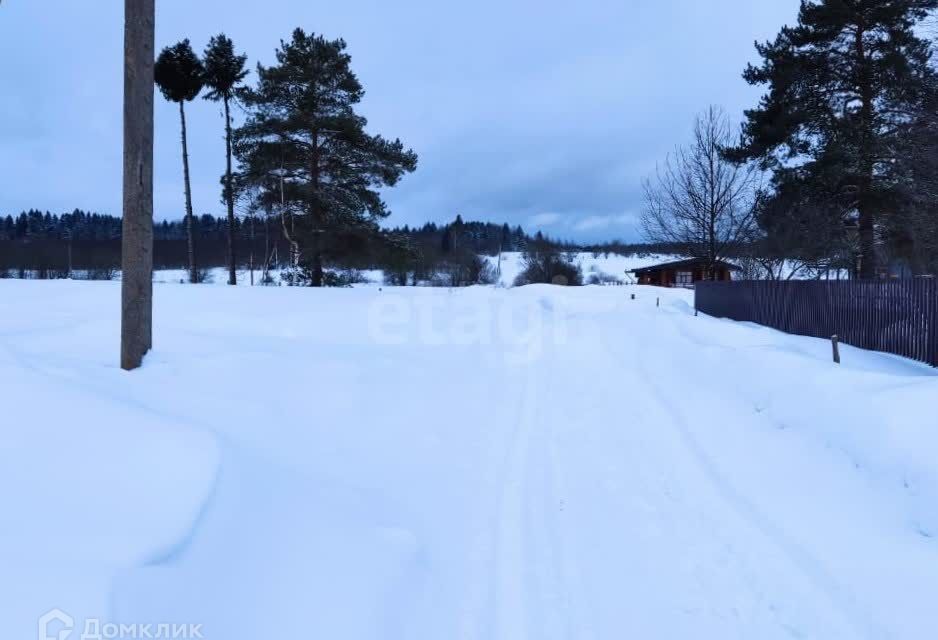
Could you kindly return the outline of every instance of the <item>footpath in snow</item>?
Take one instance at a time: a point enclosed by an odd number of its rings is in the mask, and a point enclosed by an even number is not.
[[[198,624],[206,640],[288,637],[376,639],[841,638],[923,638],[938,629],[938,420],[934,415],[938,376],[932,369],[894,357],[844,347],[841,367],[831,364],[828,343],[692,314],[692,293],[639,287],[320,290],[156,285],[155,348],[140,371],[128,375],[116,368],[119,288],[115,283],[0,281],[0,387],[4,401],[0,471],[0,617],[6,638],[36,637],[37,618],[53,608],[68,614],[76,638],[88,620],[117,624]]]

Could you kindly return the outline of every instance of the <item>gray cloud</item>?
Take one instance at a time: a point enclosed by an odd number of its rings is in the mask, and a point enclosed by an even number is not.
[[[687,137],[694,113],[714,102],[736,115],[759,96],[739,78],[744,65],[753,58],[752,41],[768,38],[796,15],[798,0],[755,2],[748,0],[663,0],[653,3],[582,0],[577,3],[480,0],[473,3],[360,0],[324,4],[298,0],[239,3],[235,12],[226,0],[158,0],[158,46],[187,37],[200,49],[212,34],[225,30],[254,61],[271,61],[276,44],[296,26],[347,39],[355,68],[368,92],[362,107],[372,130],[403,140],[420,154],[420,169],[386,194],[396,224],[449,220],[457,215],[525,225],[548,212],[556,217],[544,230],[576,240],[636,236],[635,217],[641,206],[640,181],[673,146]],[[59,211],[76,207],[120,213],[122,6],[120,0],[80,3],[73,0],[7,0],[0,8],[0,69],[6,84],[0,111],[0,213],[35,207]],[[221,213],[218,178],[223,164],[222,122],[216,105],[198,101],[189,109],[195,204],[199,212]],[[156,204],[158,217],[178,217],[182,210],[177,111],[157,97]]]

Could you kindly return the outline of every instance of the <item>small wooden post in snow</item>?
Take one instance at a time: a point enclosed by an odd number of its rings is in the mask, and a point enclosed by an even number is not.
[[[833,335],[831,339],[832,340],[833,360],[836,364],[840,364],[841,360],[839,350],[839,339],[837,335]]]

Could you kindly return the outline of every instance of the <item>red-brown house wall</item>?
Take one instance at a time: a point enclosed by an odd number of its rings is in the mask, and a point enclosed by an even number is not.
[[[673,286],[676,281],[676,269],[667,269],[643,274],[639,278],[639,284],[668,287]],[[729,269],[721,267],[716,270],[715,279],[719,281],[726,281],[731,280],[731,273]],[[693,281],[695,282],[707,280],[706,274],[704,269],[693,269]]]

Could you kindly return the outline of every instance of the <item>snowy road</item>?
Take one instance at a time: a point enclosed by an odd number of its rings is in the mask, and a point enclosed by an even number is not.
[[[206,639],[281,637],[520,640],[639,638],[919,638],[938,627],[938,422],[932,412],[938,378],[930,368],[845,347],[843,367],[832,367],[825,343],[693,315],[688,292],[639,288],[418,290],[369,288],[339,291],[158,286],[156,348],[143,371],[128,376],[112,368],[116,287],[104,283],[0,283],[0,299],[17,305],[0,319],[0,387],[55,397],[58,388],[71,394],[68,430],[87,433],[86,448],[105,447],[108,459],[126,462],[121,485],[84,487],[83,461],[55,448],[62,409],[50,403],[18,402],[10,410],[14,446],[0,453],[0,462],[20,461],[8,479],[0,470],[0,493],[21,486],[39,447],[29,425],[41,425],[43,456],[56,455],[45,480],[80,514],[89,491],[113,491],[112,505],[81,538],[85,561],[48,560],[47,546],[30,546],[33,525],[45,532],[43,543],[67,548],[76,537],[24,512],[37,506],[20,493],[0,524],[0,562],[14,569],[16,597],[0,589],[0,613],[17,630],[30,630],[43,611],[59,606],[78,619],[201,623]],[[181,461],[176,464],[112,442],[101,415],[145,418],[148,437],[163,424],[166,438],[153,450]],[[156,512],[145,531],[114,529],[115,524]],[[66,574],[74,592],[50,585]]]

